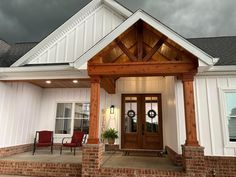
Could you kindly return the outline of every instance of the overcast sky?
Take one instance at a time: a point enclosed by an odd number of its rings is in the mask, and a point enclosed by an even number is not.
[[[140,8],[144,10],[171,28],[185,37],[189,38],[192,37],[199,37],[236,35],[236,0],[117,0],[121,3],[133,11]],[[35,41],[40,41],[50,33],[62,24],[69,18],[83,7],[90,0],[0,0],[0,38],[10,42]]]

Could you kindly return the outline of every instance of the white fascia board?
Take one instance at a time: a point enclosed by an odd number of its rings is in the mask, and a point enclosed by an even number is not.
[[[104,4],[111,8],[112,9],[118,12],[119,12],[119,14],[126,18],[127,18],[133,14],[131,11],[121,5],[117,2],[113,0],[103,0]]]
[[[166,26],[143,11],[142,10],[138,10],[120,25],[110,33],[102,39],[93,47],[84,54],[74,62],[74,67],[79,68],[86,62],[98,53],[105,47],[111,43],[116,38],[135,23],[140,19],[147,23],[160,32],[184,48],[191,53],[196,56],[204,63],[209,66],[213,65],[215,61],[214,58],[209,55],[200,49],[189,42],[184,38]]]
[[[0,73],[13,72],[24,72],[41,71],[50,71],[67,70],[73,70],[74,68],[69,65],[57,65],[55,66],[33,66],[17,67],[0,67]]]
[[[210,67],[207,71],[200,73],[197,74],[202,76],[206,75],[207,76],[209,75],[213,75],[211,76],[216,75],[216,76],[221,75],[236,75],[236,65],[230,65],[226,66],[227,65],[223,66],[214,66]]]
[[[222,71],[224,72],[227,71],[225,72],[230,71],[236,71],[236,65],[227,65],[223,66],[213,66],[207,71],[211,72],[215,72]]]
[[[58,66],[34,66],[20,67],[0,68],[0,80],[25,80],[44,79],[61,79],[80,78],[89,78],[88,73],[87,75],[87,70],[79,70],[67,65],[60,66],[62,65]]]
[[[100,6],[102,3],[102,1],[100,0],[93,0],[83,8],[58,28],[50,34],[24,55],[14,63],[10,66],[12,67],[21,66],[29,62],[29,58],[34,55],[38,53],[45,48],[56,41],[62,34],[60,33],[64,33],[63,34],[70,29],[70,26],[74,26],[74,22],[75,24],[77,20],[80,21],[87,17],[88,14],[96,8]]]

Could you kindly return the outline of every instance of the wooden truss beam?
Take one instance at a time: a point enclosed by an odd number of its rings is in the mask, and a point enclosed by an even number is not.
[[[151,58],[157,51],[162,45],[165,41],[166,39],[166,37],[163,37],[159,39],[155,45],[151,50],[143,59],[143,61],[149,61]]]
[[[116,40],[117,45],[118,45],[123,52],[127,55],[129,59],[133,62],[137,61],[137,57],[130,52],[129,50],[120,40]]]
[[[116,89],[115,79],[113,78],[108,77],[104,77],[103,79],[102,77],[101,83],[101,87],[105,89],[109,94],[115,94],[115,87]]]
[[[137,53],[138,61],[142,61],[143,55],[143,24],[141,20],[139,22],[138,20],[137,29],[137,51],[138,51]]]
[[[115,76],[120,76],[118,77],[125,76],[155,76],[164,75],[162,76],[169,75],[178,75],[181,73],[194,73],[194,75],[197,71],[196,70],[197,66],[191,62],[177,61],[167,61],[163,62],[141,62],[119,63],[89,63],[88,66],[88,73],[90,76],[97,75],[110,77]]]
[[[164,55],[160,52],[157,53],[162,56],[164,58],[169,61],[178,60],[174,58],[172,59]],[[144,42],[144,44],[143,42],[144,46],[151,50],[151,46],[150,46]]]

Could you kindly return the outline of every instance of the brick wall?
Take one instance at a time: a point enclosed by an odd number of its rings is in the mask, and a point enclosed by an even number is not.
[[[182,159],[182,155],[177,153],[169,147],[167,145],[165,148],[167,152],[168,157],[172,162],[174,165],[181,166],[183,165]]]
[[[32,151],[32,149],[33,145],[31,144],[25,144],[23,145],[14,146],[8,147],[0,148],[0,157],[4,157],[12,155],[21,153],[25,152]]]
[[[22,175],[30,176],[49,177],[63,177],[67,176],[74,177],[80,177],[81,175],[81,164],[73,163],[54,163],[42,162],[38,162],[10,161],[0,161],[0,174]]]
[[[185,173],[182,171],[165,170],[149,169],[143,169],[125,168],[101,168],[100,173],[95,177],[185,177]]]
[[[99,172],[101,166],[103,153],[104,153],[104,144],[86,144],[83,146],[82,159],[82,177],[88,177],[97,176]]]
[[[236,157],[222,157],[212,156],[205,156],[205,161],[206,171],[207,177],[236,177]]]
[[[182,146],[183,165],[184,168],[188,176],[194,174],[196,176],[203,177],[207,176],[205,174],[205,169],[204,152],[204,148],[199,146],[200,147],[186,146]]]

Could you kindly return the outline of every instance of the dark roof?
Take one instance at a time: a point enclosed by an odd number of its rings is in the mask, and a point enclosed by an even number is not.
[[[226,36],[224,37],[217,37],[199,38],[192,38],[188,39],[189,41],[207,53],[213,57],[221,59],[214,65],[236,65],[236,36]]]
[[[236,36],[228,36],[224,37],[214,37],[198,38],[194,38],[186,39],[210,55],[216,58],[220,58],[220,60],[214,65],[236,65]],[[36,42],[25,42],[8,45],[5,41],[0,40],[0,67],[8,67],[11,65],[26,53],[38,43]]]
[[[24,42],[20,43],[10,44],[8,50],[4,50],[7,48],[5,46],[4,48],[0,46],[0,54],[1,52],[2,51],[6,51],[1,55],[0,56],[0,66],[3,67],[7,67],[11,66],[11,65],[25,54],[37,44],[37,42]]]

